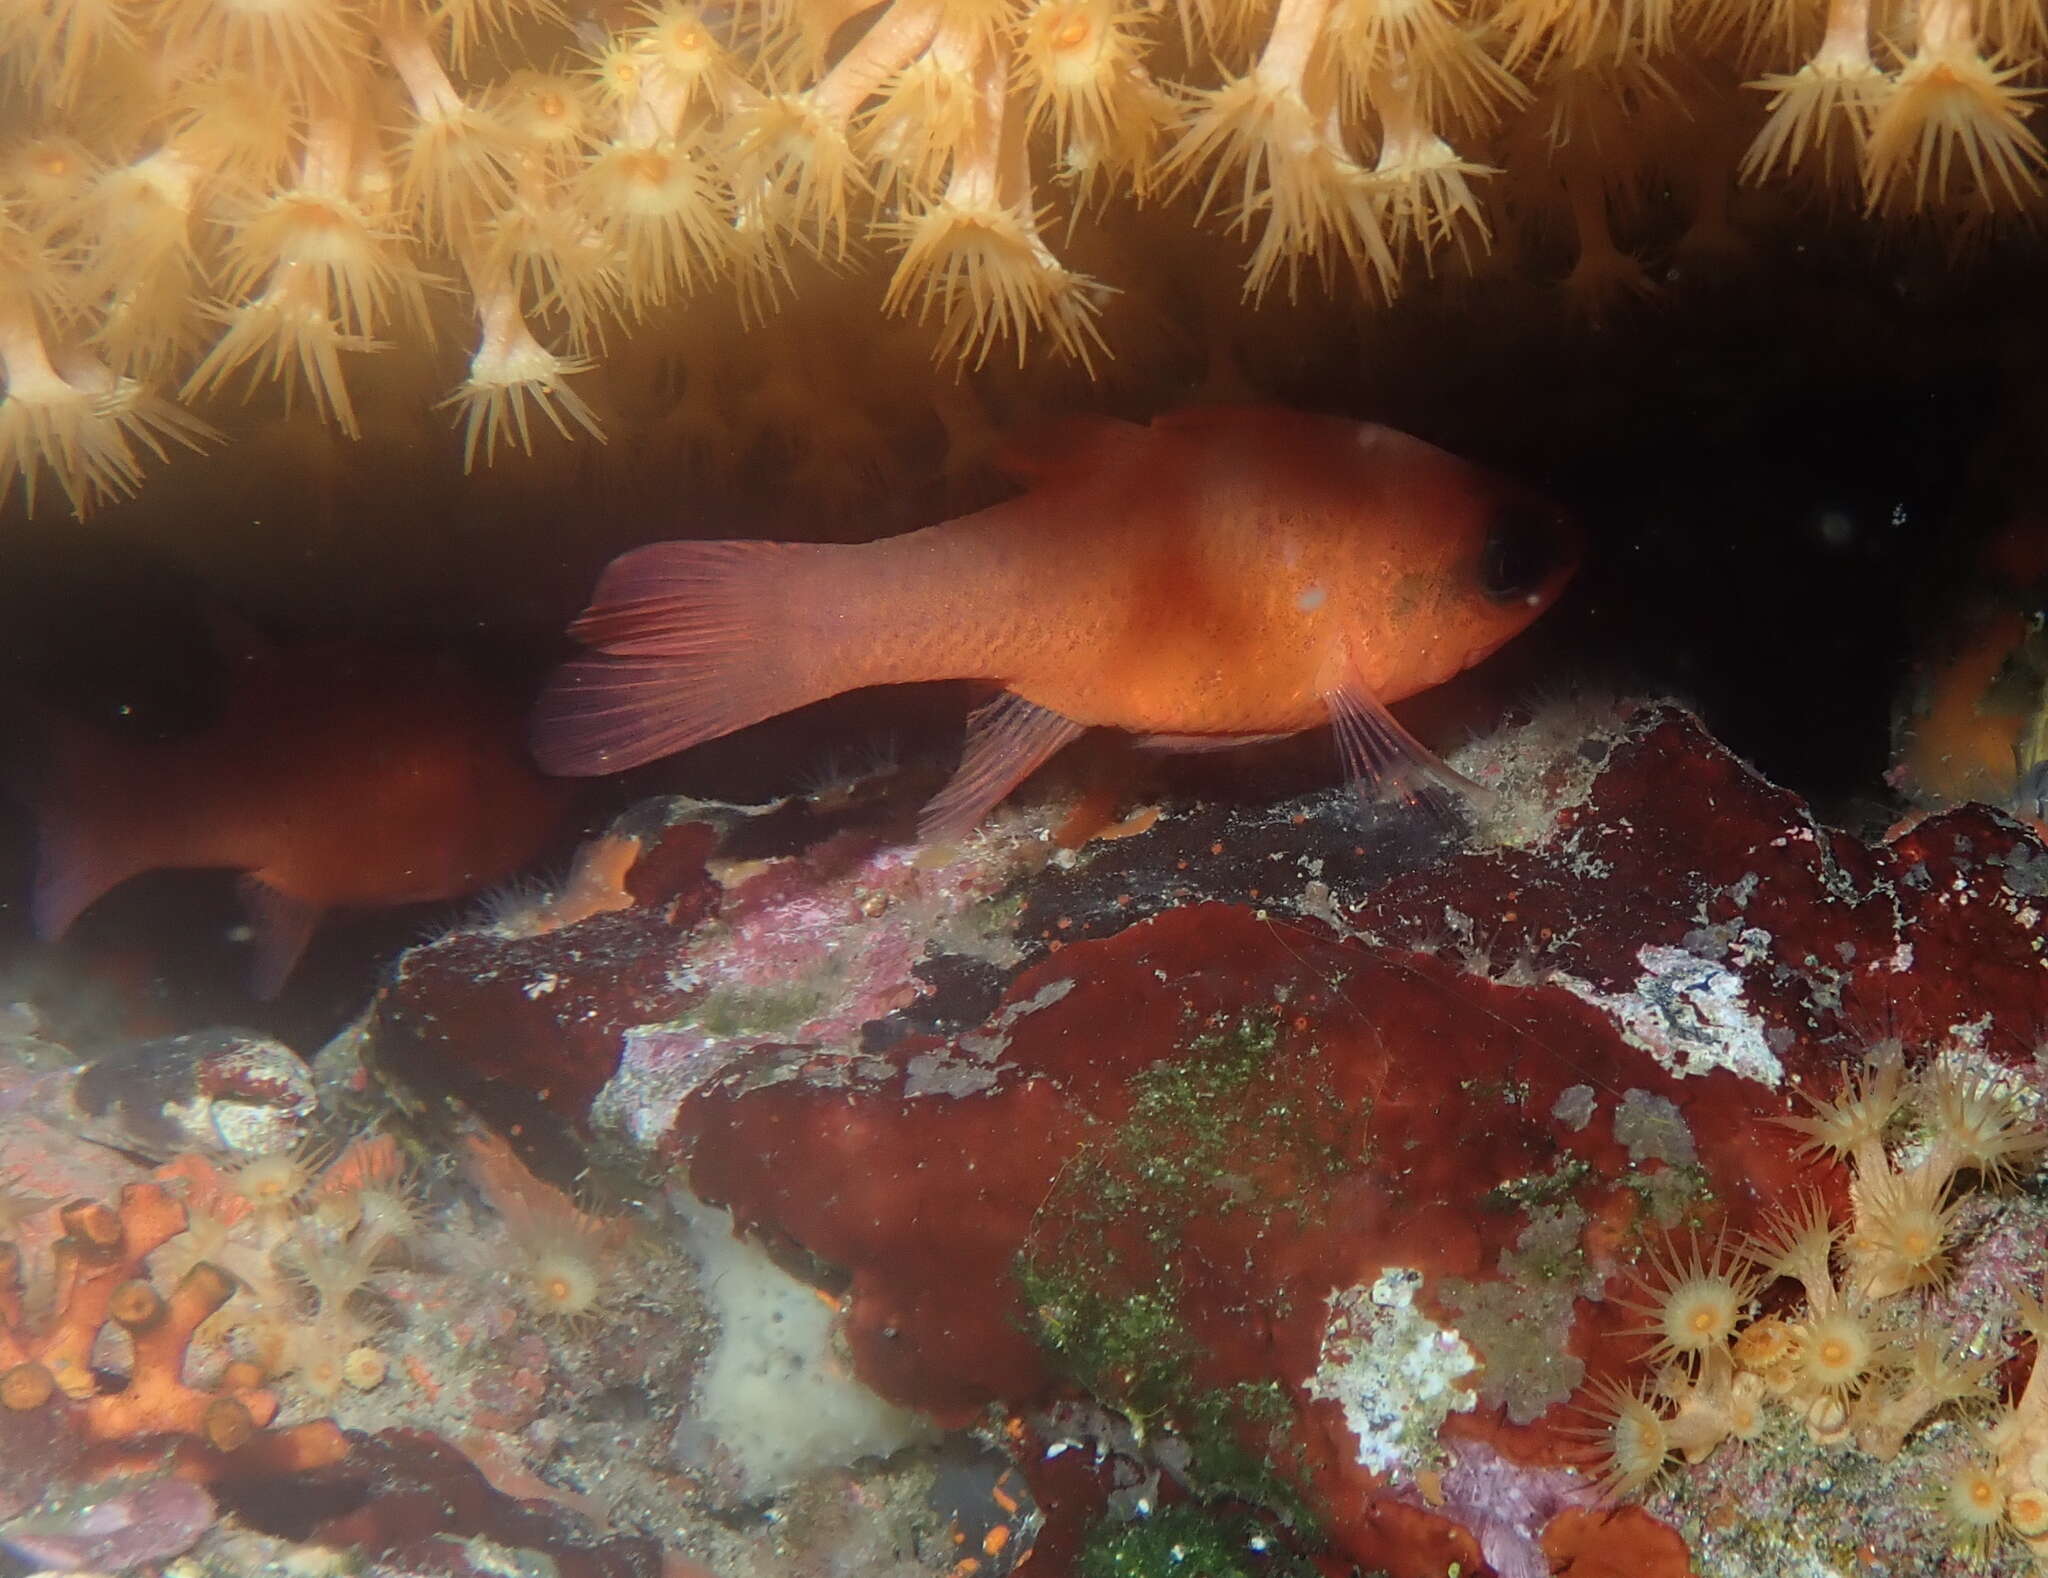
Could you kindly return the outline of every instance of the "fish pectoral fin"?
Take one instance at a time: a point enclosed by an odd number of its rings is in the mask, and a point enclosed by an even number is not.
[[[1346,776],[1366,801],[1390,784],[1407,803],[1426,802],[1441,811],[1457,797],[1483,804],[1492,801],[1491,793],[1455,771],[1396,720],[1366,686],[1351,663],[1345,684],[1324,694]]]
[[[932,841],[963,837],[999,802],[1051,756],[1083,732],[1083,726],[1057,712],[1008,691],[970,714],[961,765],[945,787],[924,808],[919,821],[919,836]]]
[[[323,907],[276,889],[253,872],[238,877],[237,888],[253,932],[248,991],[259,1001],[271,1001],[277,996],[296,965],[324,913]]]

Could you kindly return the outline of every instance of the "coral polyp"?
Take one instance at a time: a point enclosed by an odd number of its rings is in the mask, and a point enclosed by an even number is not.
[[[135,492],[147,463],[221,436],[185,404],[236,430],[297,399],[345,436],[441,404],[473,465],[545,442],[679,423],[714,444],[690,398],[619,411],[647,355],[703,378],[756,382],[752,363],[718,349],[734,329],[792,335],[814,302],[846,339],[875,338],[938,362],[941,386],[1000,361],[1034,369],[1074,362],[1091,382],[1198,299],[1194,341],[1225,346],[1246,327],[1208,279],[1239,268],[1250,303],[1317,296],[1382,303],[1444,275],[1553,278],[1589,314],[1648,289],[1645,194],[1667,185],[1691,196],[1690,237],[1773,223],[1766,204],[1731,220],[1732,186],[1788,183],[1865,214],[1870,245],[1902,217],[1952,232],[2028,210],[2048,167],[2034,123],[2048,33],[2029,4],[1905,3],[1611,5],[1602,0],[1264,0],[1131,6],[1104,0],[799,0],[763,7],[614,6],[574,19],[550,0],[360,7],[321,0],[178,0],[155,8],[15,7],[0,34],[15,101],[0,128],[0,483],[31,507],[55,489],[77,514]],[[439,340],[470,348],[466,375],[435,352]]]
[[[1758,1275],[1730,1245],[1717,1241],[1704,1247],[1693,1243],[1682,1253],[1668,1243],[1651,1262],[1641,1288],[1647,1297],[1631,1301],[1631,1307],[1651,1319],[1640,1334],[1656,1338],[1649,1355],[1654,1362],[1669,1359],[1696,1366],[1704,1362],[1708,1354],[1722,1350],[1736,1332],[1755,1293]]]
[[[1610,1380],[1594,1388],[1585,1406],[1593,1425],[1582,1433],[1589,1440],[1588,1463],[1602,1492],[1615,1500],[1643,1493],[1664,1470],[1674,1448],[1665,1416],[1639,1391]]]

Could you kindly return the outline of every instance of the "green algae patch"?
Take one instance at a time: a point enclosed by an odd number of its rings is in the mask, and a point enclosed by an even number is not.
[[[1661,1233],[1668,1233],[1690,1224],[1696,1231],[1708,1225],[1707,1209],[1714,1201],[1711,1178],[1701,1166],[1675,1167],[1665,1165],[1627,1172],[1617,1181],[1640,1198],[1644,1222],[1655,1227]]]
[[[1287,1191],[1260,1187],[1253,1174],[1283,1165],[1314,1194],[1341,1170],[1340,1156],[1323,1136],[1334,1114],[1328,1092],[1299,1086],[1299,1063],[1280,1056],[1277,1024],[1271,1016],[1260,1014],[1191,1040],[1186,1057],[1161,1061],[1131,1078],[1132,1108],[1101,1143],[1088,1147],[1069,1171],[1074,1195],[1093,1193],[1099,1215],[1138,1214],[1156,1242],[1201,1210],[1244,1208],[1267,1214],[1283,1210],[1299,1215],[1312,1203]]]
[[[1299,1457],[1288,1390],[1258,1368],[1264,1356],[1243,1344],[1244,1311],[1218,1303],[1232,1282],[1222,1269],[1272,1233],[1292,1237],[1323,1220],[1333,1184],[1364,1154],[1362,1114],[1346,1111],[1318,1074],[1313,1046],[1285,1046],[1274,1017],[1259,1014],[1206,1030],[1129,1080],[1126,1109],[1101,1120],[1058,1175],[1013,1266],[1033,1334],[1064,1375],[1130,1419],[1141,1435],[1173,1435],[1189,1453],[1188,1481],[1201,1493],[1260,1503],[1295,1521],[1308,1516],[1289,1474]]]
[[[1553,1168],[1549,1172],[1504,1180],[1478,1196],[1474,1202],[1476,1210],[1488,1213],[1510,1213],[1547,1207],[1570,1207],[1587,1185],[1598,1181],[1599,1173],[1588,1161],[1572,1152],[1559,1155]]]
[[[1115,1297],[1094,1276],[1076,1271],[1064,1274],[1026,1257],[1020,1258],[1015,1274],[1035,1320],[1038,1342],[1059,1361],[1062,1370],[1096,1396],[1113,1402],[1139,1426],[1163,1413],[1185,1388],[1187,1371],[1194,1358],[1193,1346],[1178,1318],[1174,1289],[1151,1288]]]
[[[1308,1559],[1280,1547],[1269,1531],[1253,1518],[1184,1504],[1165,1508],[1142,1520],[1128,1523],[1103,1523],[1092,1530],[1075,1564],[1077,1578],[1315,1578],[1317,1569]]]
[[[1285,1388],[1276,1381],[1246,1382],[1196,1394],[1184,1403],[1180,1431],[1205,1495],[1231,1498],[1276,1510],[1295,1528],[1313,1528],[1313,1515],[1273,1462],[1276,1445],[1284,1457],[1295,1456],[1286,1446],[1286,1432],[1294,1410]]]
[[[1446,1278],[1437,1294],[1456,1322],[1458,1331],[1483,1357],[1478,1389],[1482,1405],[1503,1407],[1512,1423],[1530,1424],[1552,1406],[1569,1398],[1584,1379],[1585,1362],[1568,1351],[1577,1300],[1598,1295],[1603,1278],[1589,1267],[1581,1242],[1586,1216],[1575,1206],[1535,1207],[1516,1244],[1498,1257],[1499,1279]]]

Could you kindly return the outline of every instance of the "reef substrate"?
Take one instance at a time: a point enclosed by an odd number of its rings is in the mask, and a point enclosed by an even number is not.
[[[1658,705],[1554,708],[1452,758],[1493,796],[1468,830],[1409,806],[1360,807],[1336,789],[1278,805],[1172,802],[1069,848],[1029,803],[957,846],[904,845],[875,802],[740,810],[678,800],[641,808],[616,903],[564,926],[458,931],[405,957],[377,1006],[366,1043],[376,1068],[468,1103],[547,1171],[621,1156],[678,1177],[838,1303],[842,1349],[869,1388],[947,1429],[977,1431],[1023,1475],[977,1571],[1139,1572],[1133,1532],[1193,1518],[1247,1571],[1650,1575],[1750,1571],[1768,1484],[1793,1484],[1821,1450],[1766,1434],[1719,1457],[1757,1466],[1620,1507],[1598,1495],[1601,1386],[1648,1389],[1642,1268],[1702,1246],[1743,1243],[1807,1197],[1842,1210],[1849,1180],[1776,1119],[1808,1113],[1878,1046],[1968,1061],[2036,1107],[2048,972],[2041,932],[2048,857],[2028,830],[1980,806],[1947,811],[1875,843],[1832,828],[1720,747],[1690,713]],[[1973,1217],[1943,1297],[1974,1306],[1979,1350],[2004,1357],[2043,1259],[2031,1195]],[[1843,1492],[1772,1536],[1828,1561],[1862,1549],[1892,1573],[1944,1571],[1950,1555],[1928,1511]]]

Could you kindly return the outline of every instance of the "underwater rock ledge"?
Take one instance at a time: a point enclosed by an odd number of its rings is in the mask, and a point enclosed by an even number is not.
[[[1239,1508],[1263,1548],[1404,1573],[1754,1572],[1766,1494],[1827,1472],[1843,1488],[1780,1538],[1818,1562],[1863,1549],[1888,1572],[1945,1572],[1951,1543],[1925,1493],[1953,1456],[1954,1433],[1932,1409],[1880,1483],[1808,1414],[1727,1429],[1638,1507],[1602,1497],[1626,1404],[1700,1404],[1704,1368],[1674,1380],[1646,1361],[1659,1287],[1756,1241],[1806,1198],[1838,1218],[1856,1207],[1849,1175],[1795,1126],[1876,1056],[1967,1067],[2028,1113],[2041,1103],[2046,855],[2027,829],[1978,806],[1938,815],[1876,845],[1832,829],[1725,751],[1687,711],[1661,703],[1605,712],[1560,707],[1453,758],[1498,798],[1468,838],[1401,807],[1362,812],[1338,790],[1277,806],[1170,805],[1131,835],[1058,850],[1041,807],[1012,807],[963,845],[892,843],[872,807],[737,809],[674,801],[636,811],[615,900],[565,924],[511,920],[413,950],[379,1000],[369,1042],[380,1068],[456,1095],[557,1166],[594,1147],[672,1169],[778,1255],[840,1296],[842,1341],[858,1376],[884,1398],[1004,1445],[1037,1498],[1034,1570],[1068,1571],[1111,1504]],[[1897,1348],[1933,1320],[1990,1368],[2041,1286],[2039,1202],[1987,1186],[1940,1282],[1870,1316]],[[1800,1314],[1776,1275],[1738,1281],[1767,1322]],[[1898,1407],[1904,1364],[1873,1370],[1854,1407]]]

